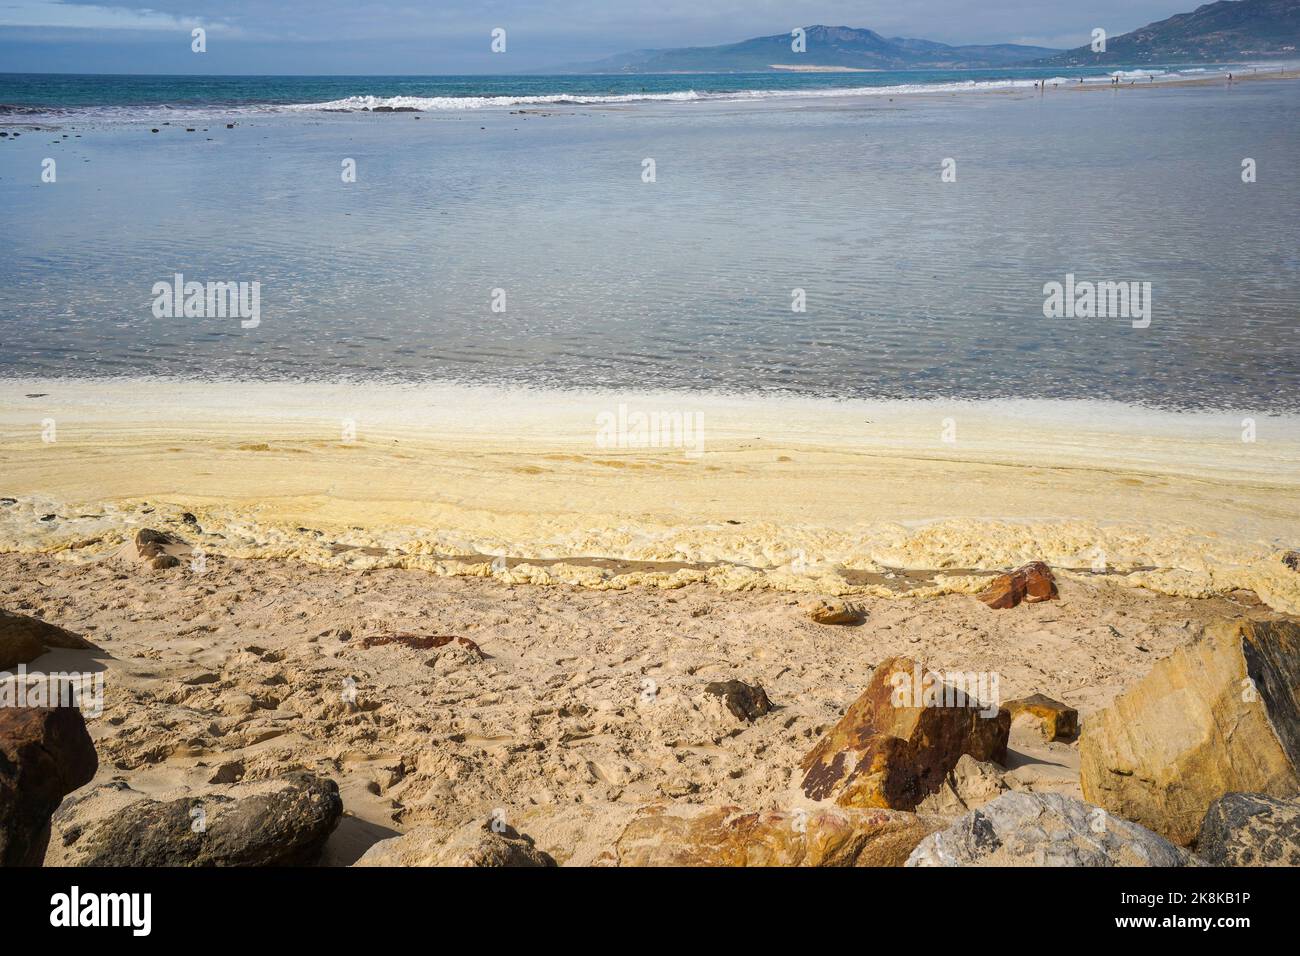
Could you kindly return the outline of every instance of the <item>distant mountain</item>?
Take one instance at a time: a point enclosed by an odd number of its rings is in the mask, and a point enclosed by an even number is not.
[[[1298,58],[1297,50],[1300,46],[1300,0],[1220,0],[1107,40],[1106,53],[1094,53],[1088,45],[1039,61],[1039,65],[1133,64],[1163,62],[1208,62],[1279,57]]]
[[[790,32],[720,46],[636,51],[569,68],[572,72],[595,73],[744,72],[778,71],[784,68],[814,69],[819,68],[871,70],[1002,66],[1059,53],[1056,49],[1012,44],[959,46],[912,38],[886,38],[870,30],[819,25],[805,28],[807,49],[802,53],[793,52]]]

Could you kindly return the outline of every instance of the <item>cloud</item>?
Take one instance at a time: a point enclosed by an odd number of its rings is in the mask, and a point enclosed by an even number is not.
[[[161,12],[152,9],[65,3],[60,0],[18,0],[0,6],[0,27],[47,27],[77,29],[133,30],[138,31],[189,30],[197,26],[219,31],[223,25],[200,17],[184,16]]]

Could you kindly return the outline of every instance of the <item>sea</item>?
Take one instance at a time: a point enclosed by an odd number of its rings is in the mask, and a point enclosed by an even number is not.
[[[1300,84],[1283,78],[1241,82],[1255,67],[1239,64],[1115,69],[566,76],[173,77],[0,74],[0,377],[139,377],[431,383],[778,394],[839,398],[1092,399],[1169,409],[1300,410]],[[257,320],[200,302],[194,310],[169,308],[193,282],[256,290]]]

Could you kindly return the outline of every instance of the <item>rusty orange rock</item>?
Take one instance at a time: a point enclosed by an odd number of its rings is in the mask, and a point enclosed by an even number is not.
[[[1013,607],[1022,602],[1033,603],[1056,599],[1059,595],[1052,572],[1046,563],[1035,561],[995,578],[977,597],[992,609],[1005,609]]]
[[[1034,694],[1028,697],[1006,702],[1003,706],[1011,715],[1013,722],[1024,715],[1037,721],[1046,741],[1073,740],[1078,734],[1078,714],[1077,710],[1041,694]]]
[[[921,840],[944,825],[939,818],[892,810],[845,809],[836,807],[748,812],[736,806],[708,807],[651,806],[640,812],[622,832],[615,847],[619,866],[804,867],[839,866],[900,866]]]
[[[833,799],[841,806],[912,810],[929,794],[937,791],[964,753],[982,761],[1005,762],[1011,715],[1002,708],[988,707],[911,659],[899,656],[881,663],[867,688],[848,709],[842,718],[802,760],[804,794],[815,800]]]

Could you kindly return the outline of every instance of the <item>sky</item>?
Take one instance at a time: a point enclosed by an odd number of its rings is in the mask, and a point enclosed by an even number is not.
[[[911,36],[955,44],[1013,42],[1067,48],[1088,44],[1093,27],[1103,27],[1111,37],[1199,5],[1201,0],[761,0],[149,0],[148,6],[76,0],[0,0],[0,72],[259,74],[414,74],[511,73],[576,64],[636,49],[721,44],[817,24],[870,28],[887,36]],[[191,51],[191,29],[205,29],[207,52]],[[491,52],[493,29],[505,29],[505,53]]]

